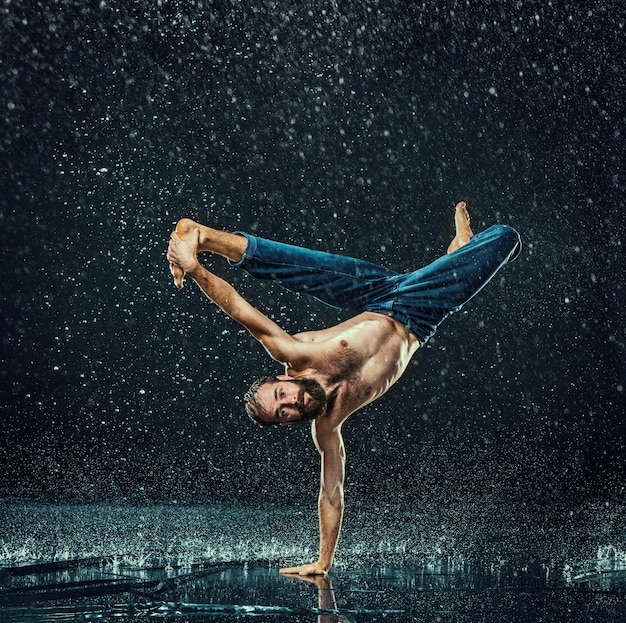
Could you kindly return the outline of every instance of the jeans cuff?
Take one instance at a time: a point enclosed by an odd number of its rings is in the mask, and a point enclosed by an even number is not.
[[[255,237],[244,232],[238,231],[232,233],[236,235],[241,235],[247,239],[248,243],[240,261],[234,262],[228,259],[228,263],[232,266],[237,267],[242,267],[247,260],[252,258],[256,254],[257,246],[257,241]]]

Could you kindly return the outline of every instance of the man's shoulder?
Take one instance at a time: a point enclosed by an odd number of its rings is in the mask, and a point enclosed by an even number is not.
[[[341,425],[346,418],[336,423],[331,414],[328,414],[312,423],[312,434],[313,440],[317,448],[321,452],[325,452],[335,447],[338,442],[340,443],[342,439],[341,432]]]
[[[336,384],[336,393],[328,407],[326,414],[318,420],[314,422],[316,429],[321,433],[326,434],[330,434],[340,430],[343,423],[360,408],[360,401],[356,401],[351,389],[354,384],[354,379],[346,379]]]

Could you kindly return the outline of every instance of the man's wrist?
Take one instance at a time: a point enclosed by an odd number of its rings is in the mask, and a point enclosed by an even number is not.
[[[326,573],[329,571],[332,563],[326,562],[320,559],[318,559],[318,561],[314,564],[321,569]]]
[[[203,267],[198,260],[193,265],[189,266],[185,271],[186,275],[193,279],[197,278],[201,275],[203,271]]]

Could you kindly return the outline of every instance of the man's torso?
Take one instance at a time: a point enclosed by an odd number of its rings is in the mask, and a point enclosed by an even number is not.
[[[391,317],[373,312],[364,312],[338,325],[323,330],[306,332],[293,336],[299,341],[311,344],[311,357],[305,369],[287,366],[287,374],[295,378],[299,376],[311,376],[311,369],[323,384],[337,388],[332,408],[325,418],[328,426],[337,427],[352,413],[380,397],[399,379],[419,345],[415,336]]]

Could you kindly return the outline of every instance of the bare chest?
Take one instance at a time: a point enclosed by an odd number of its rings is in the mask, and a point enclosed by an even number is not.
[[[373,340],[367,343],[364,348],[352,348],[349,339],[345,337],[339,340],[335,353],[335,380],[340,381],[344,388],[343,397],[351,412],[375,400],[387,392],[401,377],[417,347],[414,343],[395,332],[390,332],[382,339],[377,341]]]

